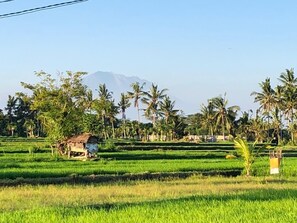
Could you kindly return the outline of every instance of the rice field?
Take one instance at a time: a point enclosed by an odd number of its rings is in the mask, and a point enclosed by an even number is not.
[[[206,171],[220,174],[230,171],[236,171],[240,174],[243,169],[243,162],[241,158],[225,159],[226,155],[234,153],[228,145],[204,145],[201,149],[197,146],[178,145],[172,150],[163,143],[161,149],[154,143],[151,151],[148,144],[144,150],[135,149],[110,151],[100,151],[96,159],[84,161],[51,155],[51,150],[42,139],[35,141],[9,140],[5,139],[0,142],[0,185],[0,222],[84,222],[136,222],[224,222],[297,222],[297,161],[294,155],[294,150],[289,151],[291,155],[282,159],[281,175],[269,176],[269,159],[265,154],[256,158],[253,168],[253,177],[239,176],[235,177],[205,176]]]
[[[0,222],[261,222],[296,222],[297,216],[297,189],[296,178],[285,179],[268,177],[256,178],[237,177],[233,178],[195,176],[187,179],[174,179],[163,181],[137,181],[113,184],[95,185],[61,185],[5,187],[0,189]]]

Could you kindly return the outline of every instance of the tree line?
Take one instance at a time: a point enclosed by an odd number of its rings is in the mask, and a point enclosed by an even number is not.
[[[208,99],[206,104],[202,104],[199,112],[185,116],[181,110],[175,108],[175,102],[167,95],[168,89],[160,89],[157,84],[152,84],[148,91],[144,91],[144,83],[132,83],[130,91],[121,93],[118,104],[115,100],[114,95],[105,84],[98,84],[97,92],[93,92],[82,83],[85,72],[72,72],[68,71],[64,74],[60,74],[57,80],[47,73],[42,71],[35,74],[41,79],[37,84],[21,83],[24,88],[31,91],[27,93],[19,92],[13,96],[9,95],[6,107],[0,111],[0,135],[7,136],[34,137],[45,136],[52,142],[60,141],[70,136],[84,132],[95,134],[104,139],[115,138],[123,138],[147,140],[152,136],[158,140],[171,140],[180,139],[188,135],[206,135],[212,138],[216,135],[222,135],[224,140],[227,136],[240,137],[260,142],[274,140],[280,143],[295,142],[295,134],[297,127],[295,112],[297,108],[297,79],[294,75],[294,69],[288,69],[278,77],[279,83],[274,89],[271,85],[270,77],[259,84],[261,90],[250,93],[260,107],[255,111],[240,111],[240,107],[235,105],[229,106],[226,94]],[[125,111],[131,106],[137,110],[137,120],[127,120]],[[140,121],[141,112],[149,122],[145,124]],[[144,107],[140,109],[140,104]]]

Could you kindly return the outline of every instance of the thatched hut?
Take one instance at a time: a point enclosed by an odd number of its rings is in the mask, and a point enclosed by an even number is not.
[[[99,141],[97,137],[92,135],[93,134],[85,133],[84,134],[78,135],[72,137],[67,139],[66,142],[68,154],[68,158],[69,157],[72,155],[78,155],[83,156],[87,158],[88,157],[94,156],[95,154],[98,150],[98,141]]]

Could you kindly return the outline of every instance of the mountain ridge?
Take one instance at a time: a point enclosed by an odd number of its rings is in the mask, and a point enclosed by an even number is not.
[[[137,82],[141,84],[145,83],[143,91],[148,91],[154,82],[148,80],[142,79],[136,76],[127,76],[123,74],[118,74],[108,71],[98,71],[91,74],[87,74],[83,79],[83,83],[89,87],[94,93],[94,98],[98,97],[98,89],[100,84],[105,84],[108,90],[113,93],[113,97],[117,104],[120,99],[121,93],[125,93],[132,90],[131,84]],[[185,102],[181,99],[177,97],[169,90],[165,92],[170,96],[171,99],[175,101],[175,108],[181,110],[186,113],[189,111],[192,106]],[[127,109],[127,117],[132,119],[132,117],[136,119],[137,115],[136,114],[136,109],[131,104],[131,107]],[[166,89],[162,87],[164,86],[157,85],[162,89]],[[143,108],[145,106],[139,105]]]

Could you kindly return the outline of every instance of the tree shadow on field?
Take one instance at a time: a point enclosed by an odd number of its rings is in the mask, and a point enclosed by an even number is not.
[[[212,154],[207,152],[202,154],[201,153],[197,154],[180,154],[182,155],[174,154],[165,154],[167,153],[161,154],[133,154],[125,153],[121,154],[117,153],[113,154],[106,154],[102,153],[101,152],[100,157],[107,159],[124,160],[164,160],[170,160],[199,159],[216,159],[225,158],[226,154],[226,153],[220,153],[215,154],[215,153]]]
[[[57,185],[62,184],[78,185],[97,184],[111,183],[126,182],[144,180],[156,180],[179,179],[184,179],[190,177],[194,175],[211,176],[227,176],[227,177],[240,175],[241,170],[211,170],[207,171],[190,171],[168,172],[153,172],[135,173],[117,172],[101,171],[99,175],[94,174],[90,175],[68,174],[62,175],[59,173],[52,173],[48,172],[35,174],[34,172],[26,172],[28,173],[20,172],[9,172],[5,178],[5,173],[0,174],[0,186],[7,186],[30,185],[44,185],[53,184]],[[11,179],[7,178],[11,176]]]
[[[233,200],[236,200],[250,202],[256,202],[275,201],[283,199],[297,199],[297,189],[250,189],[252,190],[237,193],[233,194],[227,194],[221,195],[217,194],[205,195],[196,195],[182,198],[174,199],[167,199],[155,201],[151,201],[130,203],[129,202],[123,203],[112,203],[96,204],[84,206],[79,207],[79,209],[83,210],[88,209],[102,211],[112,211],[125,209],[129,208],[145,206],[155,208],[159,206],[174,205],[188,206],[188,204],[195,204],[195,207],[199,207],[199,202],[209,202],[211,206],[214,202],[223,203]],[[77,209],[78,207],[75,207]]]

